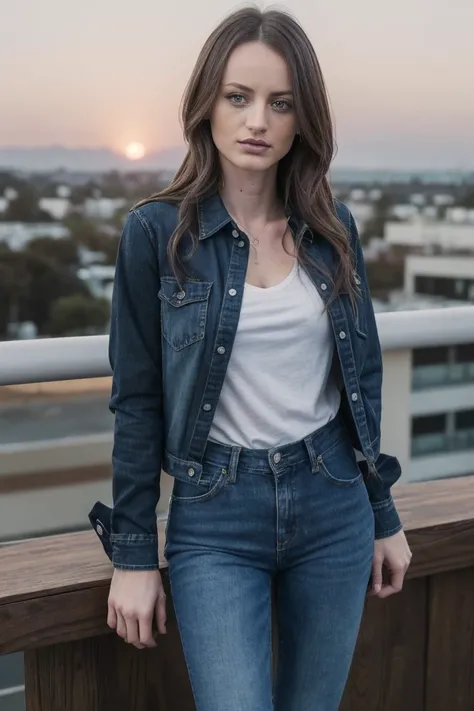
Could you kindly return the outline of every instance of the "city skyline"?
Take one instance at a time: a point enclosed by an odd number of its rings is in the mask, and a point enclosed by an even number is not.
[[[221,18],[240,5],[226,0],[211,0],[198,8],[188,0],[165,6],[146,0],[136,0],[132,8],[123,0],[104,0],[91,11],[83,6],[66,7],[58,0],[23,0],[3,13],[0,35],[0,63],[11,68],[1,76],[2,116],[0,123],[0,147],[29,147],[106,148],[122,155],[133,142],[143,145],[147,154],[181,146],[182,138],[178,117],[180,98],[202,43]],[[399,0],[396,6],[383,6],[374,0],[327,2],[311,7],[306,0],[291,0],[273,7],[289,10],[302,24],[315,46],[325,77],[333,113],[338,152],[335,164],[364,168],[472,169],[474,165],[474,93],[472,86],[474,3],[468,0]]]

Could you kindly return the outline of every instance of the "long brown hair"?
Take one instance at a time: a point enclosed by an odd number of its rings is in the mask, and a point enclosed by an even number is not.
[[[351,254],[347,231],[337,216],[327,176],[334,153],[333,129],[328,98],[320,66],[311,42],[297,21],[287,13],[274,10],[262,11],[254,7],[247,7],[233,13],[221,22],[208,38],[200,53],[184,94],[181,110],[184,137],[188,145],[187,155],[170,185],[159,193],[139,202],[138,206],[154,200],[170,202],[179,206],[178,224],[169,242],[168,251],[170,262],[175,272],[180,261],[179,248],[185,233],[190,234],[192,241],[191,255],[197,248],[197,200],[218,190],[221,174],[218,153],[212,138],[209,117],[217,97],[228,58],[235,48],[250,41],[261,41],[285,58],[292,78],[294,102],[300,134],[295,139],[289,152],[280,162],[277,173],[279,195],[287,209],[305,222],[311,230],[329,241],[338,255],[333,295],[343,291],[354,297],[354,281]],[[298,256],[304,262],[305,254],[297,240]]]

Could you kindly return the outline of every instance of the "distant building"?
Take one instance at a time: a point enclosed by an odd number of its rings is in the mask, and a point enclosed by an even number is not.
[[[474,247],[472,254],[455,255],[447,254],[434,256],[420,255],[410,255],[405,258],[404,290],[409,297],[419,296],[431,296],[440,297],[457,301],[463,301],[474,302]]]
[[[61,239],[69,237],[70,233],[69,229],[61,224],[52,222],[40,223],[6,222],[0,222],[0,243],[6,243],[13,251],[20,251],[32,240],[39,237],[48,237],[54,239]]]
[[[409,442],[399,444],[409,457],[404,472],[404,481],[418,481],[471,474],[474,470],[474,333],[472,343],[420,348],[398,352],[397,359],[398,377],[396,381],[397,399],[391,401],[391,407],[405,408],[409,425],[405,434]],[[449,320],[449,307],[466,306],[474,301],[474,248],[472,254],[454,254],[447,252],[441,255],[409,254],[405,260],[404,291],[391,294],[388,303],[374,301],[375,311],[404,311],[416,309],[447,308],[446,316]],[[439,223],[435,227],[446,230],[443,234],[443,245],[448,249],[450,239],[459,244],[464,225]],[[406,224],[399,227],[410,229],[406,234],[413,236],[413,229],[420,225]],[[470,227],[471,240],[474,246],[474,230]],[[401,387],[401,382],[405,382],[406,392]]]
[[[360,202],[349,200],[346,203],[347,207],[351,210],[358,228],[359,232],[363,231],[366,224],[374,215],[374,208],[372,204],[368,202]]]
[[[16,199],[19,195],[19,194],[16,189],[9,187],[7,187],[4,191],[4,198],[9,202]]]
[[[110,219],[114,216],[116,212],[127,204],[127,200],[124,198],[108,198],[99,197],[95,198],[87,198],[84,203],[83,211],[86,216],[91,219],[105,220]]]
[[[435,194],[433,197],[433,201],[436,206],[444,206],[451,205],[454,203],[455,199],[453,195],[447,194]]]
[[[474,225],[474,209],[465,208],[456,206],[446,209],[446,220],[458,224],[470,224]]]
[[[438,249],[446,251],[463,250],[474,251],[474,224],[457,224],[451,221],[437,221],[419,217],[408,222],[398,222],[388,221],[385,226],[385,239],[390,246],[403,246],[409,248],[415,248]]]
[[[40,209],[50,214],[53,219],[58,220],[62,220],[68,214],[70,206],[70,201],[66,198],[56,197],[54,198],[41,198],[39,201],[39,205]]]
[[[92,264],[88,267],[80,268],[77,272],[77,276],[85,282],[89,288],[91,294],[97,298],[105,298],[111,301],[112,297],[113,285],[115,273],[115,266],[107,265]]]
[[[399,203],[393,206],[390,211],[392,216],[398,218],[396,219],[406,221],[415,217],[419,214],[419,210],[417,206],[410,204]]]
[[[72,191],[71,187],[67,185],[59,185],[56,190],[56,193],[57,197],[62,198],[66,198],[64,199],[70,198]]]

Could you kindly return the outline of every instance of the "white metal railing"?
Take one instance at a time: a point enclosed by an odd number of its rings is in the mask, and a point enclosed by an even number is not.
[[[107,376],[111,374],[108,358],[108,336],[86,336],[78,337],[25,340],[0,342],[0,385],[6,385],[45,382]],[[457,307],[425,310],[392,312],[377,314],[377,323],[383,350],[394,350],[443,345],[450,345],[474,342],[474,306]]]

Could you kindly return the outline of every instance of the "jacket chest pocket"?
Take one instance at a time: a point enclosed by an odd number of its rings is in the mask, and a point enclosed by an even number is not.
[[[163,337],[174,350],[178,351],[204,338],[210,292],[213,282],[191,281],[184,281],[181,288],[176,279],[169,277],[162,277],[160,290],[157,294],[161,301],[161,324]]]

